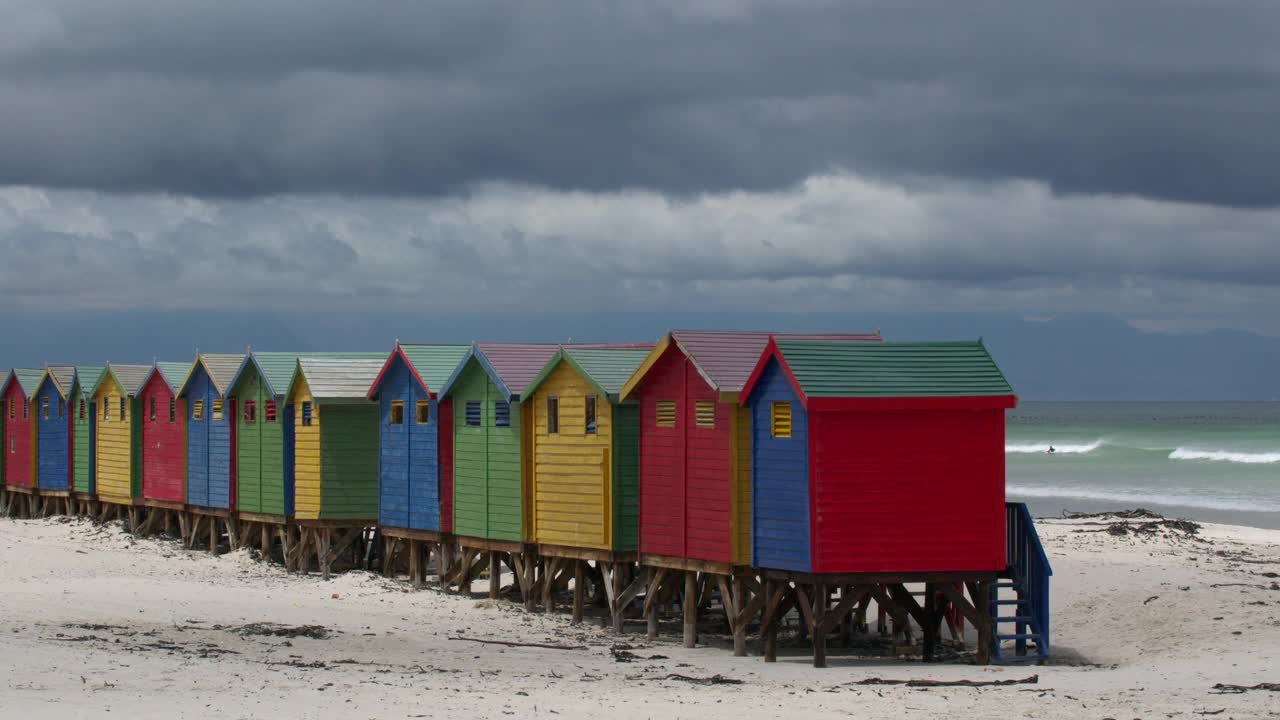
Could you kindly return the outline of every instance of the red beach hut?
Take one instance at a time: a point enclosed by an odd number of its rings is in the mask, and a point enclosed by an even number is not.
[[[185,501],[185,444],[184,413],[176,396],[189,368],[188,364],[157,362],[148,375],[138,395],[141,409],[141,484],[143,504],[173,510],[181,510]]]

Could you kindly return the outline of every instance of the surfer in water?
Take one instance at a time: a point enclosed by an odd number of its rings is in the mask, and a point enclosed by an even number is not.
[[[1048,449],[1047,454],[1051,455],[1056,453],[1056,450],[1051,444]]]

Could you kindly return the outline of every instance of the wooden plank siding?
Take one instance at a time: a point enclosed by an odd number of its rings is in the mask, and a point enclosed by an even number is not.
[[[494,403],[504,399],[499,389],[475,358],[470,358],[461,372],[450,393],[453,411],[453,525],[455,534],[479,538],[519,542],[525,539],[522,506],[521,437],[522,415],[520,402],[510,404],[510,427],[494,427]],[[479,425],[468,425],[466,417],[468,402],[479,403],[480,410]]]
[[[293,493],[287,474],[293,446],[287,437],[293,430],[288,408],[277,408],[277,420],[267,423],[265,411],[268,401],[275,401],[255,366],[249,363],[233,390],[234,410],[228,410],[235,423],[235,487],[236,509],[247,512],[272,515],[290,515],[293,511],[292,503]],[[244,416],[243,403],[251,400],[258,412],[253,423],[248,422]]]
[[[529,398],[533,409],[532,537],[534,542],[573,547],[611,549],[613,538],[612,430],[613,418],[608,400],[568,364],[562,362]],[[597,431],[593,435],[585,432],[585,399],[588,395],[597,397]],[[548,398],[556,398],[559,410],[558,433],[548,433]]]
[[[319,519],[346,519],[375,520],[378,516],[378,493],[379,409],[376,404],[338,404],[330,403],[323,406],[324,422],[320,427],[320,472],[321,482]],[[313,414],[319,406],[318,402],[313,408]]]
[[[91,397],[85,388],[97,378],[82,378],[77,371],[77,379],[74,386],[68,411],[71,416],[72,450],[72,491],[86,494],[96,492],[93,480],[93,437],[95,416]]]
[[[53,491],[68,491],[70,487],[69,424],[65,399],[56,384],[52,374],[46,372],[35,392],[33,405],[37,452],[34,460],[36,467],[36,484],[39,489]]]
[[[310,425],[305,425],[302,412],[297,413],[294,420],[294,515],[299,519],[319,519],[321,515],[321,473],[322,464],[320,455],[322,419],[320,409],[314,402],[309,390],[304,383],[299,383],[289,400],[295,407],[302,408],[304,403],[311,403]]]
[[[453,399],[447,398],[439,401],[435,409],[437,425],[439,489],[440,496],[439,511],[440,515],[439,520],[441,533],[453,533],[453,486],[454,464],[453,441],[454,432],[453,413]]]
[[[234,400],[224,398],[201,363],[197,362],[186,384],[183,400],[183,415],[186,419],[186,502],[197,507],[231,510],[236,508],[235,474],[238,451],[234,452],[233,438],[239,421]],[[221,418],[214,414],[214,401],[222,402]],[[197,401],[200,405],[199,417],[195,416]]]
[[[377,390],[380,434],[378,465],[378,515],[380,524],[390,527],[434,531],[440,531],[441,499],[439,478],[438,405],[418,383],[401,357],[394,354]],[[419,402],[428,402],[428,415],[425,423],[419,423],[416,408]],[[399,424],[391,424],[392,405],[395,401],[402,405]]]
[[[821,411],[810,414],[813,451],[813,502],[816,519],[813,535],[814,573],[861,572],[999,571],[1004,569],[1004,415],[1002,410],[940,410],[936,411],[844,412]],[[911,531],[903,531],[903,515],[909,511]]]
[[[692,361],[674,344],[669,344],[663,354],[648,368],[637,393],[640,407],[641,552],[722,563],[749,564],[747,535],[750,527],[749,416],[734,403],[721,401],[720,392],[706,381]],[[675,420],[669,427],[658,424],[658,404],[674,405]],[[698,426],[699,403],[711,404],[712,427]]]
[[[95,479],[98,497],[105,501],[117,503],[129,503],[133,497],[133,466],[132,408],[123,390],[113,376],[108,375],[99,386],[94,395],[94,407],[98,414],[96,425]],[[125,417],[120,414],[122,399],[126,410]]]
[[[19,382],[11,376],[4,393],[5,429],[3,450],[5,455],[4,472],[4,484],[11,487],[31,488],[35,475],[35,440],[33,403],[29,401]]]
[[[810,488],[807,414],[777,362],[772,360],[761,375],[751,396],[753,481],[752,486],[752,564],[758,567],[799,572],[810,572]],[[775,402],[789,403],[791,407],[791,438],[774,438],[771,431],[771,405]]]
[[[175,503],[185,503],[185,435],[183,409],[167,379],[159,370],[153,372],[139,394],[140,416],[134,421],[141,426],[141,495],[144,499]],[[174,405],[174,415],[169,413],[171,401]]]

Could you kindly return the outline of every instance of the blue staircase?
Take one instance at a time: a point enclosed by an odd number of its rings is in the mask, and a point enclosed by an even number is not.
[[[1050,648],[1050,592],[1049,581],[1052,571],[1027,506],[1023,503],[1006,503],[1006,547],[1007,567],[990,591],[990,611],[994,627],[992,658],[996,663],[1046,661]],[[1006,641],[1014,641],[1014,654],[1010,655],[1004,645]],[[1028,649],[1029,641],[1034,647],[1033,652]]]

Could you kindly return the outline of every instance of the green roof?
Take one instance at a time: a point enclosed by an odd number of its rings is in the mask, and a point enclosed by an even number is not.
[[[105,369],[105,366],[76,366],[76,377],[82,393],[89,394],[93,390]]]
[[[371,353],[365,352],[344,353],[340,352],[306,352],[302,353],[284,352],[252,352],[250,357],[261,369],[264,378],[277,397],[283,397],[289,388],[299,358],[324,358],[347,359],[385,358],[387,353],[375,352]],[[237,375],[232,387],[239,382],[240,374]]]
[[[24,395],[30,397],[37,389],[38,385],[44,374],[44,370],[38,369],[17,368],[11,371],[16,381],[22,389]]]
[[[169,362],[157,362],[156,366],[172,391],[176,392],[180,387],[185,377],[191,366],[191,363]]]
[[[470,349],[470,345],[421,345],[401,344],[400,348],[431,393],[438,393]]]
[[[555,354],[539,374],[525,389],[523,395],[528,397],[548,378],[561,361],[567,361],[603,395],[607,396],[611,402],[617,402],[620,389],[648,356],[652,347],[632,348],[563,348]]]
[[[981,342],[866,343],[776,340],[776,344],[786,363],[805,395],[812,397],[922,397],[945,396],[996,396],[1013,395],[1013,390]]]

